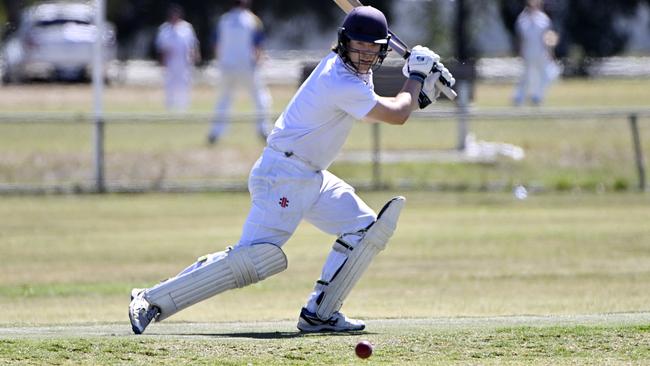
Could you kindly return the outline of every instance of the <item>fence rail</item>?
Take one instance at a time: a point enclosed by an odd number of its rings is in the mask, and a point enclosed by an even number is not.
[[[607,107],[586,109],[582,108],[536,108],[532,107],[510,108],[470,108],[465,112],[468,117],[478,120],[520,120],[524,121],[532,119],[566,119],[570,120],[581,119],[627,118],[632,115],[642,118],[650,118],[650,108],[639,108],[623,107],[613,108]],[[121,112],[108,112],[104,114],[105,123],[198,123],[203,124],[214,116],[210,113],[143,113]],[[92,112],[49,112],[45,113],[31,112],[15,112],[13,113],[0,113],[0,124],[27,123],[94,123]],[[414,112],[412,116],[416,118],[445,119],[457,119],[460,112],[454,108],[441,108]],[[252,113],[238,113],[231,118],[233,122],[238,123],[251,120],[258,116]],[[270,117],[277,118],[277,114]]]
[[[639,122],[650,117],[650,108],[598,108],[594,109],[572,108],[481,108],[468,108],[464,110],[444,107],[443,108],[414,112],[413,119],[430,122],[443,121],[455,121],[463,118],[477,126],[486,121],[505,121],[562,120],[567,123],[589,119],[600,120],[627,121],[631,132],[631,144],[634,157],[634,165],[637,176],[638,189],[642,191],[646,189],[646,173],[642,134],[639,131]],[[193,125],[206,124],[212,116],[207,113],[177,114],[159,113],[104,113],[104,121],[107,126],[146,124]],[[105,185],[105,191],[111,192],[156,191],[177,191],[246,190],[245,181],[224,181],[222,182],[173,182],[134,184],[117,184],[110,182]],[[49,113],[0,113],[0,125],[61,124],[94,124],[92,113]],[[371,171],[372,177],[370,183],[362,186],[375,189],[385,187],[382,166],[387,163],[394,160],[382,147],[383,130],[380,124],[374,124],[369,136],[370,144],[366,151],[372,165]],[[87,182],[70,184],[43,183],[45,184],[0,182],[0,193],[51,193],[97,192],[96,186]],[[255,119],[255,114],[241,114],[233,117],[233,123],[241,123]],[[410,155],[404,154],[406,160]]]

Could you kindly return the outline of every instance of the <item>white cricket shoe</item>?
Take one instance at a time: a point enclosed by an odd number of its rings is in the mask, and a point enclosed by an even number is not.
[[[160,309],[155,306],[151,306],[144,297],[144,289],[133,288],[131,294],[131,301],[129,307],[129,316],[133,332],[136,334],[142,334],[151,321],[155,319],[160,313]]]
[[[335,312],[329,319],[325,320],[320,319],[316,314],[309,311],[303,307],[301,311],[297,327],[300,331],[312,333],[313,332],[341,332],[360,331],[365,328],[365,324],[362,320],[351,319],[339,312]]]

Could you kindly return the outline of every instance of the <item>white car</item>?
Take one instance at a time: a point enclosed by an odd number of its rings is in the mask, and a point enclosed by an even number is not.
[[[20,22],[14,32],[9,35],[3,44],[0,56],[2,60],[2,81],[6,83],[19,82],[36,79],[55,80],[89,80],[92,70],[94,40],[97,28],[94,23],[94,7],[87,3],[53,2],[35,5],[27,8],[23,11]],[[103,39],[105,62],[116,59],[116,44],[114,27],[110,23],[106,23]]]

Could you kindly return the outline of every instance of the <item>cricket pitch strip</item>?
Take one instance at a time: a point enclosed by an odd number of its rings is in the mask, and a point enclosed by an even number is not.
[[[355,334],[390,332],[400,329],[409,329],[414,330],[421,328],[446,330],[465,329],[484,329],[514,327],[584,326],[604,326],[650,324],[650,312],[631,312],[629,313],[612,313],[581,315],[551,315],[547,316],[529,315],[482,317],[462,317],[395,319],[365,319],[367,326],[366,330]],[[296,321],[282,320],[284,321],[254,322],[226,322],[222,323],[178,322],[171,321],[152,324],[145,334],[137,337],[152,337],[200,339],[207,337],[228,338],[291,338],[303,335],[295,328]],[[116,337],[135,336],[131,331],[129,322],[122,323],[98,323],[87,325],[74,324],[68,325],[0,326],[0,339],[16,339],[107,337]]]

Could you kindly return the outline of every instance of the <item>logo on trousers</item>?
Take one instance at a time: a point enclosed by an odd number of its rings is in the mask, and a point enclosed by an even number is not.
[[[289,201],[286,197],[282,197],[279,201],[279,205],[283,208],[284,208],[288,207]]]

